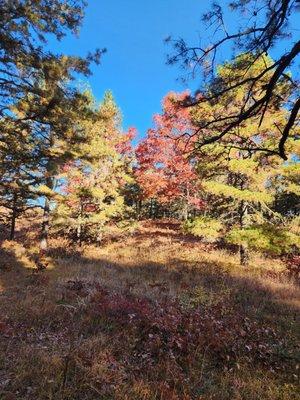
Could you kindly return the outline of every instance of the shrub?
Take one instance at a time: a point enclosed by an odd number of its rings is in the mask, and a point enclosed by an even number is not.
[[[270,224],[265,224],[263,225],[254,225],[243,229],[235,228],[233,229],[226,235],[225,240],[229,243],[239,245],[246,244],[251,249],[261,251],[271,255],[281,255],[290,253],[294,250],[300,248],[300,237],[287,229],[276,227]]]
[[[196,299],[191,298],[194,307],[186,307],[179,301],[167,302],[153,302],[143,297],[138,297],[126,294],[113,293],[99,286],[97,291],[91,299],[87,312],[91,319],[96,322],[94,334],[108,326],[112,327],[113,331],[126,333],[128,353],[122,355],[133,368],[147,368],[148,374],[153,367],[153,372],[163,363],[169,361],[174,367],[174,362],[183,369],[193,362],[197,363],[197,354],[209,349],[207,356],[217,366],[229,368],[236,364],[241,357],[247,363],[263,364],[267,362],[279,368],[278,351],[279,338],[272,328],[266,328],[257,321],[251,321],[242,314],[227,308],[230,303],[215,299],[211,302],[206,291],[197,288],[195,293]],[[203,300],[211,303],[209,307],[203,307]],[[124,348],[124,336],[122,335],[122,345]],[[285,342],[282,338],[281,346]]]
[[[295,278],[298,279],[300,279],[300,256],[295,255],[293,256],[287,260],[287,269],[290,275]]]
[[[223,229],[223,225],[219,220],[206,216],[199,216],[192,220],[185,222],[183,226],[184,231],[198,237],[202,237],[208,241],[212,242],[220,237]]]
[[[289,231],[295,234],[300,236],[300,216],[297,216],[290,220],[288,227]]]

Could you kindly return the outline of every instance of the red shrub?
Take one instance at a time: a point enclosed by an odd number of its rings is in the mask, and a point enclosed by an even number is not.
[[[289,274],[297,279],[300,279],[300,255],[295,255],[293,256],[287,260],[287,267]]]
[[[149,367],[168,360],[183,368],[195,360],[199,355],[208,357],[218,366],[224,366],[228,369],[235,365],[240,356],[245,361],[250,363],[258,362],[264,365],[273,365],[276,369],[280,364],[280,360],[277,360],[277,346],[282,344],[272,329],[264,327],[236,313],[228,313],[225,305],[217,305],[208,309],[200,307],[195,309],[184,309],[178,302],[160,303],[155,303],[145,299],[117,293],[110,293],[100,287],[98,293],[93,297],[90,307],[90,313],[98,320],[103,320],[112,322],[116,328],[128,338],[132,338],[134,345],[130,347],[130,352],[126,354],[130,359],[129,364]]]

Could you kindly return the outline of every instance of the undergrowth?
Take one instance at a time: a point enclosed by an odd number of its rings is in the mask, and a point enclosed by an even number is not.
[[[299,290],[286,265],[279,260],[254,257],[253,265],[246,269],[239,267],[237,258],[231,253],[179,237],[176,230],[161,226],[145,226],[136,236],[98,248],[88,247],[76,252],[69,247],[53,243],[48,256],[50,265],[44,272],[35,272],[30,251],[17,243],[3,246],[1,251],[0,386],[1,399],[47,400],[54,399],[86,400],[90,399],[175,400],[238,400],[243,399],[296,400],[298,393],[299,354],[297,345],[299,341],[297,314],[299,310]]]

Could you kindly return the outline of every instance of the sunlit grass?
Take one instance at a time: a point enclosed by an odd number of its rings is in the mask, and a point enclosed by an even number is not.
[[[10,399],[13,394],[18,399],[157,399],[208,399],[237,400],[244,399],[291,400],[297,398],[297,318],[300,296],[298,286],[284,273],[284,264],[280,260],[264,258],[258,254],[253,256],[251,265],[246,269],[239,266],[237,255],[223,249],[218,249],[179,235],[176,231],[147,226],[137,235],[98,247],[88,246],[81,249],[73,249],[61,240],[53,241],[48,257],[50,268],[42,272],[34,272],[34,250],[15,244],[7,244],[1,249],[6,258],[1,271],[1,337],[0,341],[1,365],[6,374],[0,376],[0,392],[3,399]],[[175,326],[183,323],[186,314],[207,325],[200,333],[198,348],[193,351],[193,338],[189,344],[188,334],[196,328],[188,324],[183,332]],[[187,347],[186,351],[173,344],[171,335],[182,344]],[[266,350],[247,350],[246,346],[266,346]],[[220,331],[211,327],[211,319],[218,326],[223,326]],[[231,355],[231,346],[239,346]],[[173,312],[175,320],[169,319]]]

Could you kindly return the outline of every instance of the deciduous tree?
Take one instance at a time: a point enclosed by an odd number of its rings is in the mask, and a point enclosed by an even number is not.
[[[188,153],[185,142],[179,140],[181,135],[193,129],[190,116],[188,110],[178,110],[173,107],[173,103],[178,99],[186,96],[186,94],[179,95],[171,93],[164,98],[162,114],[154,116],[155,128],[149,130],[145,139],[140,142],[136,150],[136,155],[138,164],[135,173],[136,179],[142,190],[142,195],[143,199],[153,199],[157,201],[161,204],[170,206],[175,203],[180,207],[183,217],[187,218],[190,210],[202,208],[203,204],[200,194],[200,185],[193,161],[188,157]]]

